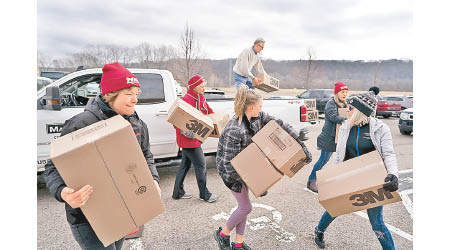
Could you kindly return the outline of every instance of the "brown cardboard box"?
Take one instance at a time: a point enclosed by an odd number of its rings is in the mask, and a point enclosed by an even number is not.
[[[193,131],[195,138],[202,142],[206,140],[213,131],[214,129],[213,121],[206,115],[192,106],[188,103],[179,98],[172,104],[172,105],[168,112],[168,122],[172,124],[176,127],[186,132],[189,131]]]
[[[213,122],[214,126],[214,130],[213,131],[210,135],[210,137],[219,138],[223,130],[230,119],[230,118],[228,114],[218,113],[211,113],[213,114],[209,114],[206,116],[210,117]]]
[[[402,201],[397,191],[393,192],[386,191],[382,187],[384,183],[384,178],[388,175],[383,162],[377,150],[332,166],[327,167],[321,170],[317,171],[318,197],[321,204],[329,213],[333,217],[353,212],[388,204],[393,202]]]
[[[302,113],[301,116],[305,116],[305,119],[301,121],[303,121],[308,122],[306,121],[318,120],[318,110],[307,110],[305,114]]]
[[[285,131],[275,120],[272,120],[264,126],[261,130],[252,137],[252,141],[256,144],[270,161],[279,171],[292,178],[306,163],[305,162],[306,156],[300,144]]]
[[[271,92],[279,90],[279,80],[271,76],[266,73],[261,73],[256,76],[256,77],[260,79],[262,81],[260,85],[252,85],[256,88],[262,90],[266,92]]]
[[[338,108],[338,115],[345,118],[349,118],[348,116],[347,109],[348,108]],[[338,135],[341,124],[337,123],[336,126],[336,132],[335,139],[335,143],[337,143],[338,139]]]
[[[130,123],[121,116],[117,115],[109,119],[100,121],[91,125],[68,134],[52,141],[51,146],[51,158],[67,186],[76,190],[88,184],[92,186],[94,190],[86,204],[81,209],[101,242],[106,246],[123,237],[138,227],[144,224],[166,210],[163,203]]]
[[[258,197],[266,191],[282,178],[282,176],[272,165],[257,146],[253,143],[248,146],[235,157],[230,161],[233,167],[254,195]]]
[[[303,102],[304,100],[304,104],[308,111],[311,111],[316,110],[316,99],[304,99]]]

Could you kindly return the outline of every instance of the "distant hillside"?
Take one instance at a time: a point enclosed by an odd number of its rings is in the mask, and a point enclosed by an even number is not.
[[[413,61],[409,60],[393,60],[373,61],[369,62],[361,61],[329,60],[317,60],[313,61],[313,68],[315,64],[315,70],[311,70],[309,88],[333,88],[335,82],[341,81],[347,83],[352,90],[365,90],[375,84],[385,91],[413,91]],[[307,88],[306,84],[307,66],[308,61],[304,60],[279,61],[269,60],[263,60],[263,65],[266,72],[271,75],[279,79],[281,88]],[[205,60],[201,68],[198,73],[205,75],[208,80],[208,85],[213,86],[224,87],[233,86],[234,82],[232,74],[232,68],[236,59],[227,59],[223,60]]]

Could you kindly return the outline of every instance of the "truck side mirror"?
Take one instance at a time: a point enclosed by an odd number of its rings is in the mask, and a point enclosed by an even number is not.
[[[43,97],[42,100],[42,104],[45,110],[60,110],[62,109],[60,93],[59,88],[58,86],[50,86],[46,88],[46,93]]]

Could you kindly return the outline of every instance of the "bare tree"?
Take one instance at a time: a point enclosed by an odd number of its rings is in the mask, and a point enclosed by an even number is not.
[[[307,50],[306,59],[306,77],[305,81],[306,89],[309,89],[312,79],[317,68],[317,63],[315,62],[316,58],[316,54],[313,48],[311,47],[310,46]]]
[[[181,56],[183,67],[183,71],[182,69],[184,81],[185,83],[193,73],[194,66],[199,63],[201,56],[202,52],[201,47],[199,41],[195,35],[193,30],[186,23],[185,29],[180,39]]]
[[[42,71],[46,71],[50,69],[52,64],[52,62],[50,58],[46,55],[41,52],[38,51],[37,54],[38,66],[41,72]]]

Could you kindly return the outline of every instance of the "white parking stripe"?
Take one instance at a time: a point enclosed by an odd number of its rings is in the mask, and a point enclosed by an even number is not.
[[[413,204],[411,200],[408,195],[408,194],[412,193],[412,189],[408,190],[399,192],[400,197],[402,198],[402,202],[404,205],[408,213],[410,214],[412,220],[413,218]]]
[[[385,222],[386,227],[393,233],[395,233],[400,236],[410,241],[413,241],[413,236],[393,226],[386,223]],[[352,213],[360,216],[366,219],[368,219],[368,215],[365,213],[361,211],[357,211]],[[317,193],[311,191],[305,187],[304,190],[314,194],[317,195]]]
[[[402,170],[398,171],[400,175],[401,174],[413,172],[413,169],[404,169],[406,170]]]

